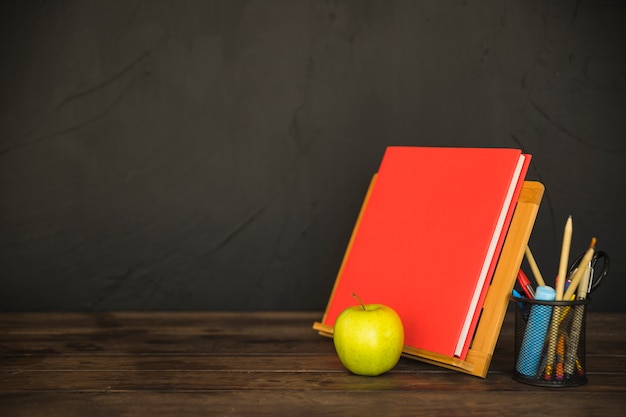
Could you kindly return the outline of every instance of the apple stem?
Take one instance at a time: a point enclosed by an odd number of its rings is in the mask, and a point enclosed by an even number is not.
[[[353,291],[352,295],[359,303],[364,311],[366,311],[366,308],[359,296],[357,295]]]

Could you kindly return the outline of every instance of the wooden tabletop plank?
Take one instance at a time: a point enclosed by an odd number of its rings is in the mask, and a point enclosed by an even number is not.
[[[565,389],[549,393],[558,400],[546,401],[545,393],[529,391],[502,391],[484,392],[478,397],[475,392],[453,392],[426,390],[396,391],[385,391],[376,396],[370,391],[265,391],[259,396],[255,391],[171,392],[74,393],[23,393],[15,395],[0,395],[0,416],[38,417],[108,416],[124,417],[129,416],[147,416],[178,417],[187,415],[242,416],[311,416],[344,417],[370,415],[390,417],[396,416],[449,417],[474,415],[484,417],[500,417],[505,415],[552,416],[565,415],[569,417],[588,416],[621,417],[626,406],[626,396],[616,396],[610,393],[586,392]]]
[[[67,332],[91,334],[105,332],[148,332],[155,331],[166,334],[247,334],[263,333],[270,329],[274,332],[291,332],[295,330],[312,338],[311,327],[314,321],[321,319],[321,313],[316,312],[184,312],[139,312],[30,312],[0,313],[0,333],[26,334],[31,333],[40,334],[63,333]]]
[[[267,371],[297,371],[318,372],[344,370],[331,344],[325,353],[313,354],[286,354],[282,353],[249,355],[235,354],[194,355],[176,354],[109,355],[105,353],[94,352],[93,354],[67,355],[7,355],[0,362],[0,372],[49,371],[70,371],[74,370],[85,371],[112,370],[122,371],[141,370],[173,370],[244,371],[256,372]],[[611,355],[586,355],[587,373],[592,374],[602,373],[609,369],[614,373],[626,373],[626,361],[623,356]],[[450,372],[443,368],[402,357],[394,370],[405,372]],[[514,362],[511,355],[498,354],[493,358],[490,372],[512,372]]]
[[[163,370],[143,371],[139,370],[125,371],[112,370],[84,371],[72,371],[42,372],[32,371],[0,373],[0,392],[41,391],[71,391],[94,392],[137,391],[206,391],[239,390],[274,391],[300,390],[313,391],[317,390],[346,391],[368,390],[373,391],[396,391],[425,389],[450,392],[463,391],[483,392],[496,390],[501,391],[545,391],[545,388],[515,382],[509,373],[490,373],[486,379],[478,378],[470,378],[457,372],[447,373],[441,371],[425,372],[409,372],[393,371],[375,378],[365,378],[340,370],[332,372],[286,371],[233,372],[215,371]],[[626,378],[623,374],[603,374],[599,376],[590,375],[594,383],[575,388],[580,392],[611,392],[624,393]]]
[[[215,355],[235,353],[253,355],[267,354],[306,355],[322,354],[335,351],[330,340],[301,340],[293,335],[277,338],[243,336],[239,337],[200,336],[194,335],[181,336],[165,335],[130,335],[116,334],[92,336],[68,334],[51,337],[33,336],[29,335],[17,337],[0,337],[0,355],[76,355],[107,354],[111,356],[129,354],[140,355],[157,354],[182,355]],[[624,355],[624,341],[594,338],[588,338],[586,345],[587,358],[596,355]],[[512,339],[500,339],[493,354],[494,360],[503,356],[512,357],[514,348]]]

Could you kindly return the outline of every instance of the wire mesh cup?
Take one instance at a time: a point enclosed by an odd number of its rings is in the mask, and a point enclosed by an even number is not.
[[[586,309],[591,299],[567,301],[544,301],[511,296],[511,300],[515,306],[515,354],[514,358],[515,369],[513,379],[519,382],[540,386],[559,387],[570,387],[582,385],[587,383],[586,371],[585,350]]]

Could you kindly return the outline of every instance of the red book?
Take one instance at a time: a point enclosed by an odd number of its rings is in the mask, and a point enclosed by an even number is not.
[[[362,209],[336,281],[322,324],[333,326],[338,315],[347,307],[355,304],[352,292],[356,293],[364,302],[385,304],[396,310],[402,319],[405,329],[405,345],[449,356],[465,359],[514,209],[531,157],[516,149],[488,148],[388,147]]]

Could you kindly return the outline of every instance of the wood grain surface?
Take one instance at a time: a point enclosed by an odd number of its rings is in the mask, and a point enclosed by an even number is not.
[[[353,376],[341,366],[330,339],[318,335],[310,326],[322,316],[316,312],[281,312],[261,313],[119,312],[115,313],[5,313],[0,315],[0,416],[88,416],[275,415],[381,415],[462,416],[473,415],[622,415],[626,407],[626,329],[623,314],[603,313],[590,314],[587,323],[587,365],[589,384],[573,388],[545,388],[518,383],[513,380],[513,316],[509,313],[506,317],[487,378],[483,379],[405,358],[391,371],[379,377]]]

